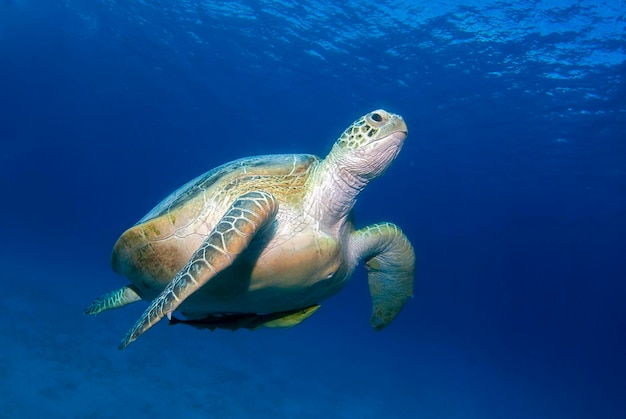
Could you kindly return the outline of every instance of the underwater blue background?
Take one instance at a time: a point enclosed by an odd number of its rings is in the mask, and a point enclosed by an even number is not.
[[[0,0],[0,268],[1,294],[0,417],[143,417],[538,418],[626,418],[626,105],[626,7],[622,1],[294,1],[146,1]],[[142,303],[90,318],[81,312],[96,296],[125,284],[109,267],[110,251],[117,237],[175,188],[203,172],[237,157],[271,153],[325,153],[351,121],[378,107],[402,114],[409,125],[409,138],[391,169],[362,193],[355,208],[357,226],[384,220],[399,224],[414,244],[418,260],[415,295],[392,325],[379,333],[369,327],[370,304],[365,272],[361,266],[343,292],[325,302],[316,314],[294,329],[209,332],[161,323],[121,353],[116,345],[146,306]]]

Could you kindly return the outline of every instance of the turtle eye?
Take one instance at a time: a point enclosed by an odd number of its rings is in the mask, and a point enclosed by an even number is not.
[[[380,114],[375,112],[371,115],[371,119],[376,122],[382,122],[383,119],[381,115]]]

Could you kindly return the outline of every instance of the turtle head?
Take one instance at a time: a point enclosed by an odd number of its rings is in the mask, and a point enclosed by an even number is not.
[[[345,181],[364,184],[379,176],[389,167],[400,151],[408,132],[406,124],[401,116],[380,109],[371,112],[358,119],[349,127],[343,133],[334,146],[331,152],[333,161],[340,170]]]
[[[358,194],[371,180],[381,175],[392,163],[401,149],[408,132],[407,127],[402,117],[379,109],[364,115],[347,128],[339,138],[326,158],[318,165],[310,183],[313,187],[308,199],[313,212],[318,208],[317,214],[323,226],[343,225],[350,215]]]

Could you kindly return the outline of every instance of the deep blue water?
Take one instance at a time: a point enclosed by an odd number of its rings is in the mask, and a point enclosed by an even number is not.
[[[626,7],[622,1],[325,1],[52,1],[2,0],[0,4],[0,186],[2,190],[0,261],[3,354],[0,358],[0,417],[193,417],[626,418],[626,146]],[[410,135],[392,168],[363,192],[355,208],[357,225],[389,220],[401,226],[414,245],[418,260],[415,295],[392,325],[380,333],[369,328],[370,305],[365,270],[360,266],[343,293],[324,302],[319,312],[293,330],[209,331],[159,324],[124,352],[115,347],[145,307],[140,304],[90,318],[81,311],[94,297],[126,283],[109,269],[110,251],[118,236],[173,190],[200,173],[238,157],[272,153],[325,153],[352,120],[378,107],[404,115]]]

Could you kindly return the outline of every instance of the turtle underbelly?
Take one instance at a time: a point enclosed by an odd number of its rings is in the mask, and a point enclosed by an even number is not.
[[[179,308],[180,312],[201,315],[221,313],[272,313],[307,307],[316,304],[340,291],[350,274],[344,266],[341,247],[338,241],[332,237],[318,236],[313,240],[303,240],[301,235],[296,239],[290,239],[282,242],[280,246],[267,245],[260,253],[254,249],[241,255],[233,265],[217,275],[183,302]]]
[[[317,304],[340,291],[345,281],[337,281],[333,278],[317,282],[307,287],[298,287],[286,288],[282,286],[271,286],[253,290],[242,290],[237,293],[229,290],[225,293],[221,290],[206,286],[189,297],[177,309],[189,318],[203,317],[209,314],[244,313],[272,313],[288,311],[311,306]]]

